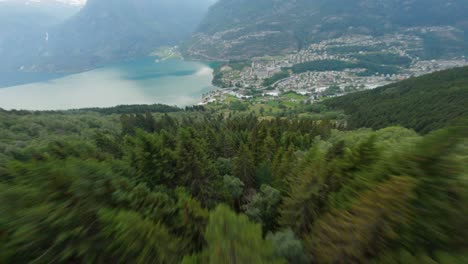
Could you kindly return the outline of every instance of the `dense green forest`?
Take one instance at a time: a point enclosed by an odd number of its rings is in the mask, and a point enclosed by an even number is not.
[[[362,76],[369,76],[377,74],[394,74],[399,73],[399,69],[397,66],[389,64],[390,65],[382,65],[377,63],[377,61],[398,62],[400,64],[399,57],[394,57],[391,59],[378,56],[368,56],[364,56],[358,57],[363,60],[361,60],[354,62],[339,60],[318,60],[301,63],[295,65],[290,69],[297,74],[312,71],[316,71],[320,72],[325,71],[342,71],[346,69],[364,69],[366,70],[358,74]]]
[[[439,109],[432,96],[446,104],[445,95],[451,99],[452,110],[466,107],[466,72],[465,68],[414,79],[374,91],[356,93],[348,97],[354,108],[358,103],[375,111],[378,104],[388,106],[377,95],[393,92],[392,111],[401,111],[394,123],[383,111],[377,129],[361,128],[351,113],[347,126],[342,120],[301,117],[296,111],[327,111],[324,104],[305,105],[282,116],[256,115],[242,108],[225,112],[209,106],[182,109],[160,105],[146,106],[123,106],[105,109],[90,109],[54,112],[0,111],[0,263],[333,263],[467,263],[468,181],[468,127],[447,112],[437,116],[431,109]],[[327,101],[328,107],[342,107],[341,98]],[[426,122],[423,130],[413,126],[420,119]],[[417,94],[418,101],[414,108],[408,107]],[[462,111],[458,117],[468,117],[467,112]],[[390,126],[397,123],[421,132],[399,126]],[[424,109],[430,119],[420,115]]]
[[[325,101],[326,105],[331,108],[343,110],[349,115],[348,124],[351,129],[362,127],[367,127],[378,129],[393,125],[400,125],[424,133],[456,123],[467,123],[468,111],[468,67],[439,72],[407,80],[376,89],[335,98]]]
[[[289,71],[285,70],[283,70],[279,72],[274,74],[274,75],[270,77],[265,79],[262,84],[265,88],[266,87],[270,86],[283,79],[290,77],[290,75]]]
[[[0,185],[0,260],[4,263],[67,263],[72,262],[115,263],[338,263],[345,262],[362,263],[372,261],[376,263],[466,263],[467,188],[466,184],[468,157],[466,126],[444,129],[423,137],[406,128],[392,127],[376,131],[365,129],[345,132],[334,126],[333,122],[292,119],[261,120],[251,115],[240,115],[227,118],[197,111],[170,113],[107,115],[95,113],[58,113],[36,114],[0,113],[1,152]]]

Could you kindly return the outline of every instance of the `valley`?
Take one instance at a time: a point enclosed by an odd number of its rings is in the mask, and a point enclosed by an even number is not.
[[[347,93],[377,88],[388,84],[437,71],[468,65],[468,58],[460,54],[454,54],[453,56],[429,57],[425,48],[422,34],[441,34],[457,30],[450,27],[420,27],[407,29],[400,33],[375,37],[367,35],[351,35],[327,40],[311,45],[304,49],[286,55],[255,57],[249,60],[243,60],[221,63],[215,69],[213,84],[221,88],[208,95],[203,99],[204,103],[210,102],[223,101],[230,95],[242,100],[248,100],[254,97],[259,97],[263,100],[268,99],[274,100],[280,98],[282,94],[292,92],[303,96],[305,100],[317,100],[328,97],[339,96]]]
[[[0,0],[0,263],[37,263],[238,264],[468,264],[468,257],[468,75],[468,0],[35,0]]]

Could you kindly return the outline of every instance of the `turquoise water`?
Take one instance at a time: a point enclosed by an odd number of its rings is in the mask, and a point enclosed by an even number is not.
[[[129,62],[113,65],[82,73],[64,76],[54,79],[50,79],[50,75],[38,76],[34,77],[44,77],[43,81],[0,88],[0,108],[7,109],[46,110],[57,110],[93,107],[108,107],[125,104],[147,104],[160,103],[181,106],[191,105],[200,101],[201,95],[213,89],[211,83],[213,70],[207,64],[180,60],[169,60],[161,62],[155,62],[153,58],[146,58]]]

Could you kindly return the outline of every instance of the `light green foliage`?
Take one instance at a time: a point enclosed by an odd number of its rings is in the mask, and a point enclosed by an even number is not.
[[[317,146],[306,154],[307,155],[298,167],[296,172],[293,173],[289,179],[289,187],[285,198],[281,206],[280,213],[281,214],[280,223],[282,227],[290,227],[298,236],[302,236],[308,233],[312,224],[319,216],[326,200],[326,191],[325,178],[326,166],[324,158],[324,154]]]
[[[238,178],[227,175],[223,176],[224,186],[228,193],[231,198],[235,200],[240,198],[244,190],[244,183]]]
[[[270,186],[266,185],[262,185],[259,191],[245,207],[245,214],[252,220],[263,225],[263,230],[274,230],[277,224],[276,220],[278,216],[278,207],[281,200],[281,195],[280,191],[275,189]]]
[[[335,263],[345,259],[351,262],[359,263],[363,262],[370,256],[376,256],[382,251],[387,250],[386,246],[390,241],[398,239],[398,235],[397,231],[400,225],[410,223],[410,208],[409,204],[414,195],[413,191],[415,186],[415,181],[407,177],[395,177],[384,183],[377,186],[371,191],[366,192],[355,202],[350,210],[343,211],[335,210],[326,215],[320,220],[316,224],[310,235],[306,238],[307,248],[317,262],[322,263]]]
[[[296,237],[291,229],[288,229],[274,233],[269,233],[265,239],[273,244],[275,254],[277,257],[286,259],[290,263],[298,264],[302,264],[309,263],[308,259],[305,253],[302,241]]]
[[[117,259],[118,263],[127,263],[131,262],[140,263],[175,263],[180,257],[177,253],[179,249],[179,242],[170,234],[168,229],[162,224],[153,222],[152,220],[143,218],[135,212],[121,211],[116,212],[109,210],[99,210],[98,217],[103,227],[102,234],[110,243],[105,249]]]
[[[207,263],[224,263],[228,264],[245,263],[281,263],[279,259],[274,259],[273,246],[262,238],[261,226],[250,222],[246,216],[241,215],[237,215],[226,206],[220,205],[211,213],[205,234],[206,239],[208,244],[207,249]]]

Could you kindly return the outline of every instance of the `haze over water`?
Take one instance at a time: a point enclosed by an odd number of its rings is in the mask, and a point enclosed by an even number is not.
[[[152,57],[102,68],[47,81],[24,84],[0,89],[0,108],[6,109],[45,110],[60,110],[93,107],[110,107],[125,104],[151,104],[158,103],[181,106],[191,105],[200,101],[202,94],[214,88],[211,84],[213,70],[207,65],[202,63],[179,60],[170,60],[156,63]]]

